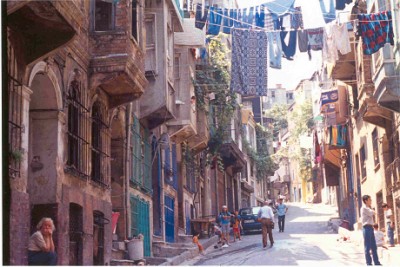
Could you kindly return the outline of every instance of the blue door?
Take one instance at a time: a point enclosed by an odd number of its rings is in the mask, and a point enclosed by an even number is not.
[[[170,243],[174,242],[174,199],[168,196],[165,196],[165,228],[166,242],[170,242]]]
[[[191,233],[191,219],[190,215],[191,215],[190,205],[188,201],[185,201],[185,213],[186,235],[190,235]]]

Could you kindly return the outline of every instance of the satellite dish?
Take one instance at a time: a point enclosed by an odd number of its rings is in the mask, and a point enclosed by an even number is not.
[[[163,133],[160,138],[159,140],[159,144],[162,149],[165,149],[169,147],[170,139],[169,135],[167,133]]]

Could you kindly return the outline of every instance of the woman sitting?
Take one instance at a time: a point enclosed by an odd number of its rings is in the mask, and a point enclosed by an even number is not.
[[[30,237],[28,249],[28,265],[57,265],[57,255],[55,251],[52,235],[55,230],[55,227],[52,218],[42,218],[37,226],[37,231]]]

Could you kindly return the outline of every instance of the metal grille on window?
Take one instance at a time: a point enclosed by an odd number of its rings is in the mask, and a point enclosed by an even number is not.
[[[70,84],[66,100],[68,107],[68,133],[67,131],[68,139],[68,155],[66,171],[67,172],[87,180],[88,176],[89,177],[87,168],[88,160],[88,154],[87,150],[89,144],[86,137],[89,127],[89,122],[88,117],[89,111],[84,104],[84,95],[80,81],[74,80]]]
[[[107,143],[106,143],[109,138],[107,138],[107,131],[108,127],[104,121],[105,115],[105,107],[98,101],[93,104],[92,111],[92,158],[91,160],[92,164],[91,179],[95,182],[104,186],[108,186],[109,181],[106,178],[108,173],[107,164],[107,159],[109,156],[106,152]]]
[[[152,191],[152,178],[151,174],[152,160],[152,152],[151,145],[149,141],[149,135],[148,130],[144,130],[143,148],[144,152],[143,171],[143,188],[147,191]]]
[[[20,163],[22,159],[23,153],[21,146],[22,122],[22,85],[18,78],[18,69],[17,62],[14,50],[9,43],[8,48],[8,93],[9,112],[8,119],[8,135],[9,163],[9,175],[14,178],[20,176]]]
[[[103,213],[99,211],[94,211],[93,214],[93,265],[104,265],[104,225],[108,224],[110,222],[109,219],[105,218]]]

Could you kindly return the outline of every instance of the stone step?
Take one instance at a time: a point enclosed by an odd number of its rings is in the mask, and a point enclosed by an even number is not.
[[[112,244],[112,248],[118,250],[127,250],[126,243],[122,241],[113,241]]]
[[[167,258],[157,257],[145,257],[146,263],[149,265],[153,266],[160,265],[164,264],[168,262],[168,259]]]
[[[113,266],[139,266],[146,265],[146,260],[140,260],[136,261],[130,260],[117,260],[113,259],[110,261],[110,265]]]
[[[122,260],[126,259],[126,251],[122,250],[112,249],[111,258],[117,260]]]

